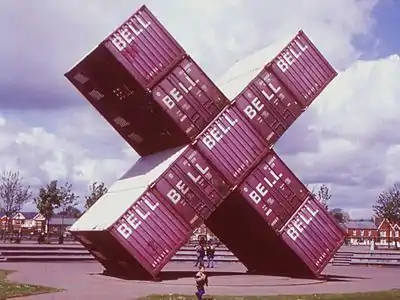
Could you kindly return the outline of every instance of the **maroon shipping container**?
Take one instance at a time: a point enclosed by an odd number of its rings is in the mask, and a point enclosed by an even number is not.
[[[285,242],[307,265],[314,274],[320,274],[333,256],[343,243],[345,238],[345,233],[343,230],[326,210],[314,197],[309,197],[302,205],[282,229],[281,234],[282,238]]]
[[[151,88],[180,61],[185,54],[184,50],[177,42],[160,22],[150,11],[146,6],[142,7],[105,39],[102,43],[136,80],[143,88]]]
[[[238,188],[238,192],[251,204],[274,230],[278,232],[297,210],[309,195],[309,191],[307,189],[277,155],[274,151],[270,151],[262,161],[244,180]]]
[[[164,110],[178,125],[181,129],[189,138],[194,139],[217,115],[229,102],[217,87],[194,61],[189,57],[186,58],[180,62],[178,66],[155,87],[152,92],[154,98]]]
[[[220,115],[214,120],[196,140],[194,144],[207,159],[211,161],[214,166],[222,173],[229,183],[233,186],[239,183],[240,181],[261,158],[268,150],[268,143],[264,142],[260,134],[254,129],[246,118],[242,116],[237,106],[233,104],[222,111]]]
[[[118,249],[121,257],[129,256],[128,262],[134,261],[132,269],[133,275],[146,274],[155,277],[175,253],[189,238],[194,229],[198,227],[220,204],[230,191],[229,186],[222,177],[198,151],[189,145],[182,148],[169,150],[142,158],[118,181],[110,187],[109,191],[100,199],[69,229],[91,252],[105,267],[116,272],[127,273],[129,269],[129,264],[124,262],[125,267],[119,267],[119,259],[111,257]],[[109,241],[108,247],[98,240]],[[94,245],[89,247],[90,243]]]
[[[332,67],[303,32],[301,30],[292,41],[256,76],[236,98],[237,105],[258,131],[271,143],[275,143],[279,138],[337,75],[336,71]]]
[[[266,70],[271,73],[279,79],[281,85],[285,85],[292,93],[299,104],[304,108],[308,107],[312,102],[338,74],[301,29],[286,48],[282,51],[266,66]],[[279,88],[275,82],[274,87]],[[275,80],[273,77],[271,80]]]
[[[263,160],[258,167],[251,172],[237,189],[233,191],[219,207],[205,222],[207,226],[238,258],[249,270],[271,275],[280,275],[298,277],[314,277],[319,275],[331,258],[343,243],[345,235],[342,229],[322,206],[315,200],[307,189],[285,165],[274,152],[270,152]],[[271,218],[272,214],[276,215]]]
[[[158,152],[163,150],[185,145],[194,139],[222,109],[229,102],[226,98],[203,71],[176,43],[162,26],[146,8],[142,7],[130,20],[92,51],[88,55],[69,71],[65,74],[67,78],[138,154],[143,156]],[[121,52],[117,51],[114,44],[131,29],[144,22],[149,22],[149,26],[142,30],[138,36],[125,48]],[[145,66],[148,60],[153,64],[157,65],[159,70],[145,76],[141,76],[139,65]],[[129,58],[132,53],[132,49],[136,49],[135,60]]]
[[[84,60],[75,67],[66,75],[88,100],[138,154],[142,156],[187,144],[196,137],[221,110],[227,105],[228,101],[219,90],[194,61],[187,56],[153,89],[152,94],[138,88],[134,80],[104,48],[97,48]],[[106,62],[106,65],[97,64],[98,61]],[[81,76],[86,78],[83,82]]]

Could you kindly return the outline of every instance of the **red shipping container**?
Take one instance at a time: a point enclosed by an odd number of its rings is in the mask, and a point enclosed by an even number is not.
[[[177,42],[161,23],[144,4],[143,6],[128,19],[118,28],[105,39],[102,43],[136,80],[143,88],[151,88],[180,61],[185,54],[184,50]]]
[[[155,87],[152,92],[154,99],[177,124],[180,128],[189,138],[194,139],[217,115],[229,102],[217,87],[194,61],[189,56],[179,63],[179,65]]]
[[[344,242],[345,238],[345,233],[343,229],[314,197],[309,197],[302,205],[282,229],[281,234],[282,238],[285,242],[307,265],[312,272],[317,275],[321,273],[330,260]]]
[[[324,208],[314,199],[306,188],[272,150],[263,160],[246,178],[238,187],[205,222],[207,226],[239,259],[249,270],[272,275],[281,275],[297,277],[314,277],[320,274],[333,255],[343,243],[345,237],[345,233]]]
[[[292,41],[256,76],[236,98],[236,102],[244,114],[252,123],[257,130],[272,143],[275,143],[279,138],[337,75],[336,71],[332,67],[303,32],[301,30]]]
[[[221,176],[199,152],[191,147],[187,146],[182,148],[169,150],[142,158],[118,181],[110,187],[109,191],[99,200],[72,226],[70,230],[106,268],[116,272],[127,273],[129,269],[129,262],[132,262],[134,275],[145,274],[155,277],[180,247],[187,242],[191,234],[220,204],[230,191],[228,185]],[[121,257],[129,257],[121,268],[118,257],[112,257],[118,249]],[[109,241],[108,247],[101,241]]]
[[[309,192],[306,188],[291,171],[281,159],[277,156],[275,152],[271,150],[262,161],[244,180],[238,187],[238,191],[259,213],[272,228],[278,232],[309,196]]]
[[[264,142],[262,137],[255,130],[247,120],[240,113],[239,109],[233,104],[222,111],[220,115],[212,122],[196,140],[194,144],[199,151],[220,171],[232,186],[237,184],[243,178],[268,150],[268,144]]]
[[[165,29],[146,8],[142,7],[138,12],[69,71],[65,74],[67,78],[138,154],[143,156],[158,152],[163,150],[185,145],[195,138],[222,109],[229,102],[226,98],[192,58],[186,55],[183,50],[172,38]],[[141,23],[143,28],[137,32],[138,36],[130,40],[131,44],[126,44],[124,50],[118,51],[114,44],[118,42]],[[142,69],[149,72],[146,76],[142,75]],[[138,52],[132,57],[132,49]],[[158,69],[154,72],[149,70],[154,68]],[[145,21],[148,26],[144,26]]]
[[[299,104],[304,108],[308,107],[312,102],[337,75],[337,73],[316,47],[301,29],[285,49],[278,54],[265,68],[272,76],[271,81],[277,80],[272,77],[275,77],[280,81],[281,85],[285,85],[292,93]],[[273,85],[278,88],[276,84]]]
[[[191,58],[187,56],[153,89],[152,94],[137,87],[129,74],[125,72],[104,48],[97,48],[91,54],[89,60],[84,60],[74,68],[66,75],[98,111],[139,155],[143,156],[189,143],[210,123],[229,102],[214,84]],[[95,66],[95,61],[107,61],[107,67]],[[84,72],[86,80],[82,85],[76,78],[80,80]],[[95,59],[92,63],[90,59]]]

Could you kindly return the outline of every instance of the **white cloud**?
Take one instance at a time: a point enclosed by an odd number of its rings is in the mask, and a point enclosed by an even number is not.
[[[397,179],[399,175],[400,135],[391,129],[400,123],[396,102],[400,95],[396,79],[400,74],[398,56],[371,62],[356,62],[361,50],[354,47],[352,41],[359,34],[368,36],[374,23],[370,13],[379,0],[297,0],[295,6],[292,0],[248,2],[243,0],[187,1],[182,0],[160,1],[151,0],[145,2],[177,39],[210,75],[214,80],[240,58],[302,28],[307,33],[337,69],[347,68],[289,131],[278,145],[290,167],[305,180],[319,184],[325,181],[332,187],[335,203],[359,214],[371,205],[379,189]],[[12,95],[22,87],[32,92],[39,91],[49,95],[56,91],[59,97],[36,97],[35,101],[65,102],[84,103],[78,93],[63,77],[63,73],[79,60],[122,21],[141,5],[141,1],[120,0],[118,4],[102,1],[86,0],[84,6],[80,0],[59,1],[43,0],[40,4],[26,3],[24,9],[32,12],[27,19],[17,2],[9,0],[2,4],[0,15],[0,30],[4,46],[1,50],[0,65],[9,71],[0,73],[0,93],[5,86]],[[126,170],[137,157],[110,126],[87,104],[78,108],[64,108],[58,111],[43,111],[34,113],[36,120],[44,120],[45,125],[31,126],[32,122],[17,114],[0,116],[0,168],[20,168],[29,182],[36,185],[52,179],[70,180],[81,188],[92,180],[100,179],[110,183]],[[0,106],[11,106],[22,99],[9,97],[0,99]],[[370,37],[372,47],[380,42],[377,37]],[[28,94],[26,103],[32,102]]]
[[[400,75],[400,60],[397,54],[383,59],[372,61],[358,61],[338,76],[335,80],[318,99],[314,102],[310,108],[313,112],[310,122],[318,134],[313,137],[319,140],[318,151],[292,154],[284,157],[300,177],[311,183],[324,183],[333,184],[332,188],[333,198],[332,205],[337,205],[353,211],[357,215],[371,213],[371,208],[378,194],[385,188],[400,180],[400,133],[399,129],[400,111],[400,87],[396,84],[396,80]],[[306,132],[296,124],[289,133],[301,134]],[[291,143],[286,138],[283,143]]]

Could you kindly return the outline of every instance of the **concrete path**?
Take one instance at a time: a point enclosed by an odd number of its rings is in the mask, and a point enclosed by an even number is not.
[[[2,263],[1,269],[17,270],[17,272],[10,275],[10,280],[26,283],[50,286],[65,289],[65,292],[20,298],[29,300],[68,300],[72,299],[101,300],[131,300],[144,295],[163,293],[175,293],[194,294],[194,269],[191,264],[181,263],[172,263],[166,266],[165,271],[162,276],[164,280],[158,283],[150,282],[128,281],[99,275],[102,271],[102,267],[96,262],[83,262],[75,263],[69,262],[67,263]],[[246,275],[244,267],[240,264],[231,263],[218,266],[214,271],[209,273],[210,279],[210,286],[207,290],[208,294],[221,295],[262,295],[285,294],[304,294],[373,291],[400,288],[400,268],[350,267],[340,267],[328,266],[324,273],[325,277],[320,280],[307,280],[255,275]]]

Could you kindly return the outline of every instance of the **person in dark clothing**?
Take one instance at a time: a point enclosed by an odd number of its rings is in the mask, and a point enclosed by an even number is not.
[[[202,245],[198,245],[196,248],[197,256],[197,261],[196,259],[195,267],[199,266],[200,267],[204,267],[204,263],[205,251],[204,247]]]
[[[207,259],[208,265],[207,263],[207,268],[214,268],[214,263],[215,249],[215,245],[211,244],[209,244],[206,250]]]
[[[202,266],[200,266],[198,271],[195,276],[196,285],[197,291],[195,294],[196,294],[198,300],[201,300],[203,296],[205,293],[205,286],[208,286],[208,278],[205,272],[205,268]]]

